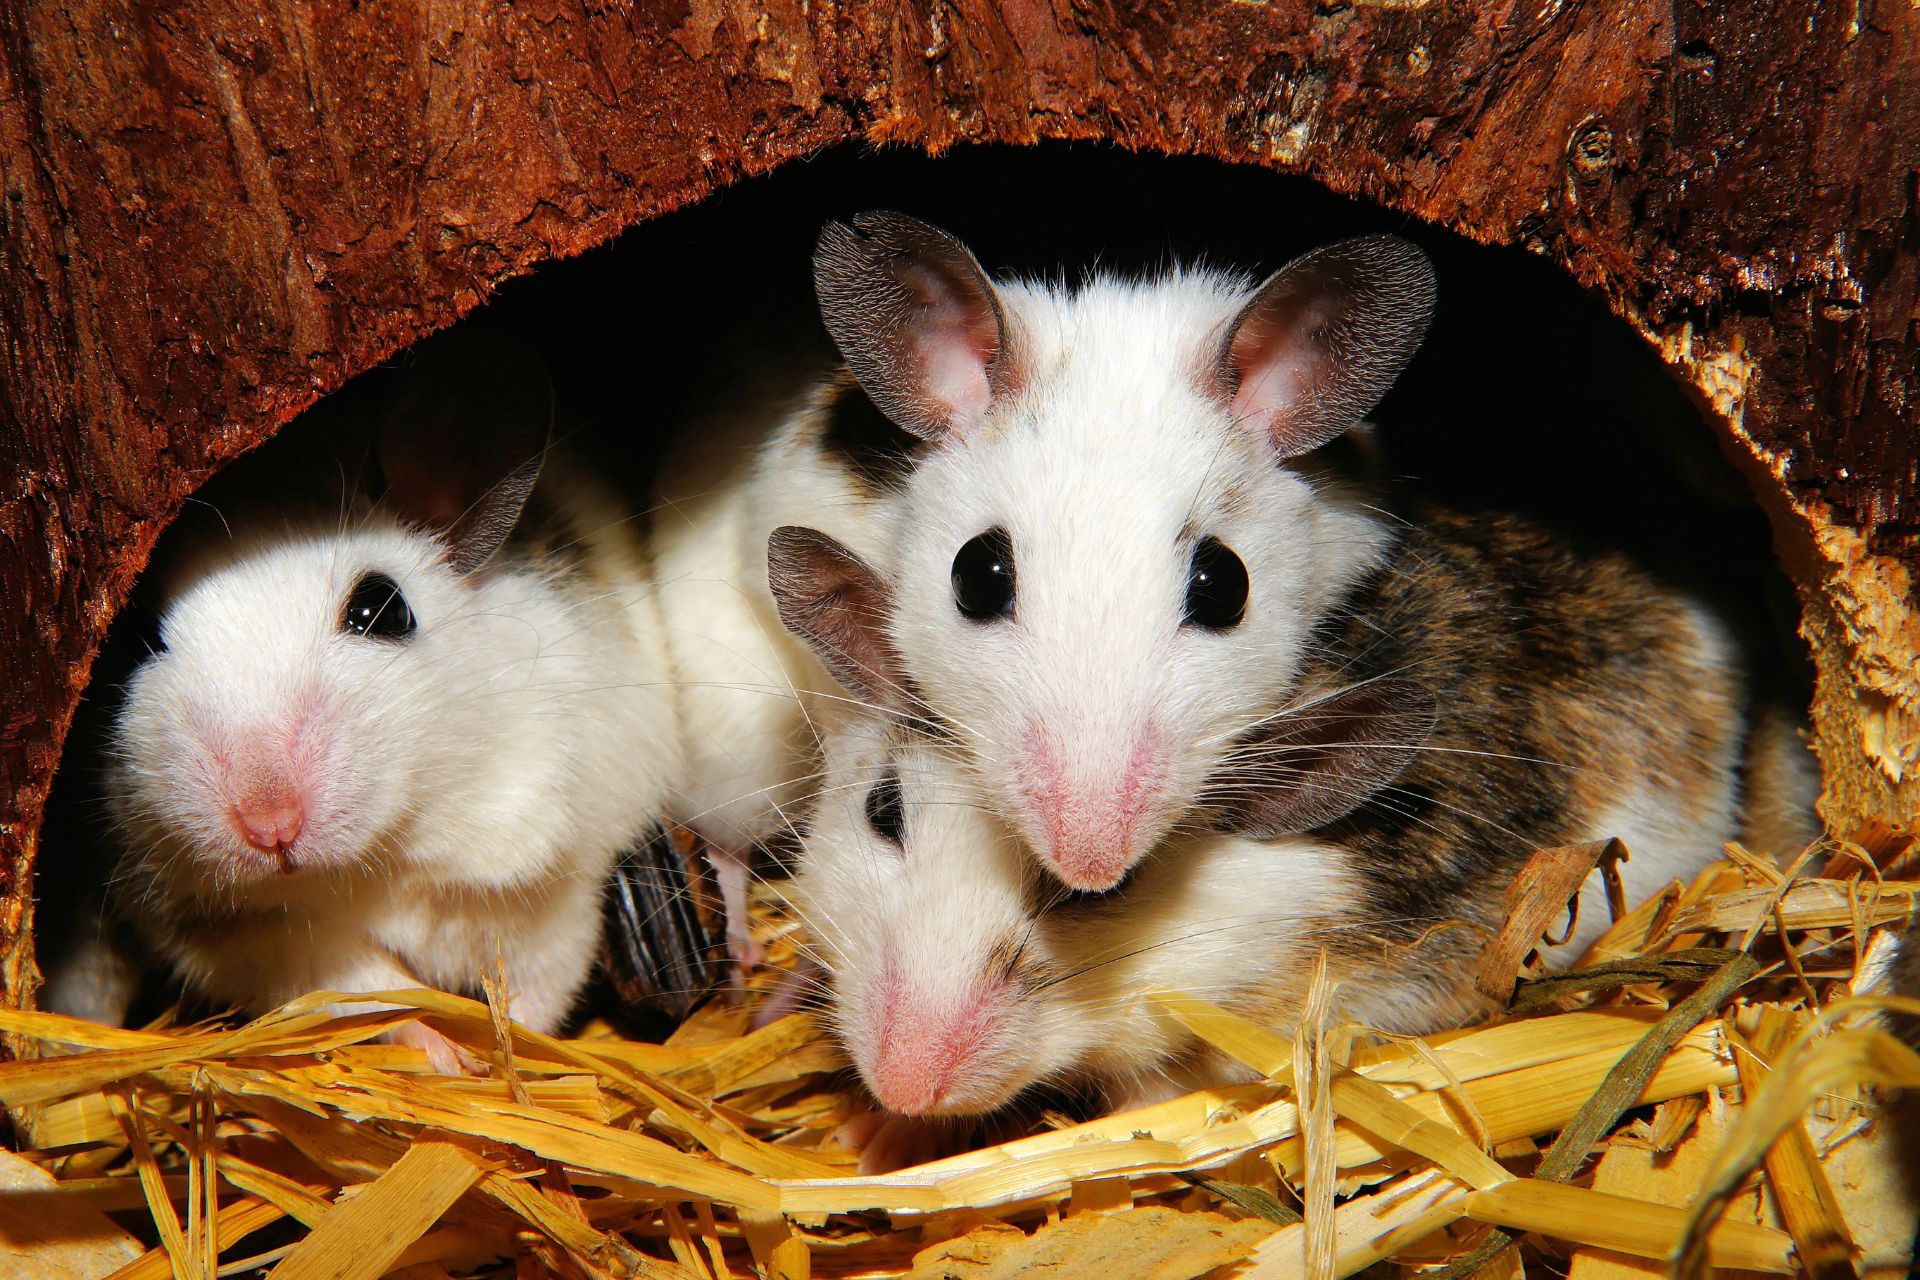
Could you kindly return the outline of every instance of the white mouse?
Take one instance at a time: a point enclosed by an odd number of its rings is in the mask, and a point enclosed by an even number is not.
[[[1434,274],[1421,250],[1392,236],[1365,236],[1312,251],[1264,280],[1190,267],[1140,281],[1096,273],[1075,287],[1036,281],[991,281],[966,248],[947,233],[896,213],[871,213],[825,228],[816,256],[816,283],[825,322],[854,376],[892,421],[930,444],[905,477],[894,544],[876,564],[894,585],[892,637],[921,705],[960,737],[985,794],[1054,875],[1074,889],[1108,889],[1174,828],[1245,732],[1295,687],[1317,622],[1382,555],[1392,536],[1363,489],[1338,481],[1316,453],[1354,427],[1387,391],[1424,336],[1435,294]]]
[[[751,850],[786,832],[816,783],[816,723],[840,715],[848,698],[806,646],[782,628],[767,590],[767,544],[772,529],[795,522],[821,527],[870,558],[881,556],[890,541],[899,483],[922,444],[883,418],[852,379],[801,353],[729,393],[676,441],[660,469],[651,509],[651,555],[658,574],[660,605],[684,711],[686,779],[675,804],[675,818],[698,833],[710,854],[725,902],[730,946],[737,960],[758,962],[747,932],[746,887]]]
[[[1196,994],[1270,1025],[1288,1027],[1304,999],[1318,947],[1332,948],[1340,976],[1386,964],[1399,979],[1342,988],[1342,1013],[1390,1030],[1418,1030],[1469,1016],[1476,1008],[1432,969],[1397,956],[1390,938],[1369,936],[1361,878],[1337,849],[1301,836],[1266,842],[1229,834],[1178,836],[1143,861],[1121,890],[1093,897],[1072,894],[1035,868],[1014,831],[981,804],[970,770],[936,737],[877,720],[828,733],[826,782],[788,894],[831,981],[830,1021],[865,1083],[884,1109],[907,1117],[975,1115],[999,1109],[1032,1085],[1096,1086],[1111,1105],[1123,1107],[1236,1076],[1229,1064],[1208,1059],[1190,1033],[1144,998],[1155,990]]]
[[[1391,1032],[1422,1032],[1467,1020],[1487,1007],[1472,981],[1481,946],[1500,929],[1503,894],[1535,848],[1620,836],[1631,854],[1622,871],[1630,902],[1705,867],[1735,832],[1743,691],[1732,640],[1707,611],[1613,556],[1583,554],[1523,520],[1408,504],[1415,519],[1384,562],[1355,585],[1307,646],[1298,689],[1268,715],[1201,792],[1194,818],[1147,855],[1119,888],[1097,896],[1069,895],[1022,860],[1019,835],[982,795],[962,736],[897,694],[905,659],[895,646],[888,586],[867,564],[814,530],[776,533],[772,589],[785,619],[859,695],[893,713],[828,735],[825,787],[808,826],[791,895],[831,981],[833,1023],[881,1105],[904,1116],[993,1111],[1033,1084],[1093,1082],[1121,1105],[1232,1073],[1143,998],[1156,990],[1188,990],[1286,1032],[1296,1020],[1316,952],[1326,948],[1340,1015]],[[1575,959],[1608,924],[1600,876],[1591,877],[1570,936],[1544,952],[1551,965]]]
[[[159,648],[132,674],[115,725],[107,779],[122,852],[111,895],[120,915],[194,989],[257,1013],[313,989],[372,992],[422,984],[467,991],[503,969],[514,1019],[540,1032],[558,1029],[598,951],[602,884],[618,853],[660,819],[682,774],[676,704],[644,550],[628,512],[546,444],[553,404],[544,369],[517,348],[472,334],[463,345],[429,347],[378,431],[384,498],[263,495],[180,532],[159,574]],[[444,1070],[456,1062],[449,1043],[418,1026],[406,1033]]]
[[[743,923],[746,852],[784,829],[815,770],[814,723],[844,699],[809,653],[780,630],[765,585],[767,536],[785,524],[817,528],[898,576],[903,673],[925,708],[963,731],[990,795],[1067,884],[1108,886],[1183,813],[1237,735],[1294,680],[1302,642],[1323,608],[1376,557],[1388,537],[1359,490],[1303,456],[1354,426],[1417,346],[1431,301],[1432,276],[1418,250],[1392,238],[1372,237],[1311,254],[1263,283],[1198,271],[1137,283],[1101,276],[1072,293],[1036,283],[993,286],[951,236],[895,214],[873,214],[824,230],[814,264],[820,309],[848,367],[838,372],[782,348],[682,439],[661,469],[652,532],[675,663],[686,688],[689,783],[677,809],[715,853],[736,953],[752,958]],[[969,619],[956,593],[993,592],[996,565],[1007,568],[1008,617]],[[1012,559],[978,535],[997,528],[1020,545]]]

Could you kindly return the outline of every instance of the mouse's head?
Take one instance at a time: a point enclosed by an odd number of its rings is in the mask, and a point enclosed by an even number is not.
[[[1335,493],[1293,462],[1352,429],[1388,389],[1425,334],[1435,282],[1423,253],[1393,236],[1367,236],[1311,252],[1257,285],[1209,272],[1183,272],[1143,283],[1096,277],[1077,290],[991,282],[967,250],[945,232],[894,214],[870,214],[825,230],[815,260],[821,311],[842,355],[873,401],[900,426],[934,443],[910,477],[893,561],[892,638],[919,697],[965,743],[986,792],[1055,875],[1075,889],[1109,888],[1173,827],[1240,738],[1295,686],[1311,630],[1385,545],[1386,532],[1354,496]]]
[[[823,737],[824,774],[792,894],[833,980],[835,1022],[864,1078],[883,1105],[903,1113],[978,1113],[1000,1106],[1031,1085],[1064,1081],[1091,1061],[1152,1063],[1168,1046],[1164,1027],[1142,1015],[1129,995],[1169,981],[1200,987],[1195,971],[1219,960],[1222,916],[1245,869],[1179,865],[1193,853],[1254,847],[1245,836],[1192,835],[1163,846],[1141,872],[1147,883],[1092,901],[1069,897],[1057,880],[1032,874],[1017,837],[979,790],[964,741],[922,716],[892,639],[890,594],[882,578],[844,546],[816,530],[783,526],[769,540],[769,583],[784,625],[808,643],[859,704],[887,714],[840,719]],[[1260,839],[1321,825],[1353,808],[1396,777],[1432,724],[1432,705],[1424,690],[1396,676],[1304,691],[1242,738],[1222,779],[1198,798],[1210,820]],[[1288,931],[1310,915],[1337,911],[1342,862],[1306,840],[1252,861],[1267,872],[1251,917],[1237,922],[1239,941],[1289,942]]]
[[[841,726],[825,735],[823,784],[807,826],[799,868],[787,891],[831,980],[833,1024],[864,1081],[884,1108],[903,1115],[977,1114],[999,1107],[1035,1077],[1034,1044],[1045,1037],[1038,990],[1046,981],[1046,961],[1032,946],[1034,874],[1014,835],[977,804],[969,777],[939,744],[878,720]]]
[[[377,504],[360,492],[284,507],[263,493],[177,536],[162,568],[152,652],[131,675],[117,720],[110,783],[130,853],[152,874],[185,885],[241,885],[276,875],[360,865],[413,821],[431,821],[427,797],[486,742],[487,678],[527,642],[523,628],[476,606],[476,590],[498,574],[489,562],[514,524],[537,476],[552,407],[543,368],[490,349],[486,360],[428,358],[381,424],[379,453],[386,494]]]

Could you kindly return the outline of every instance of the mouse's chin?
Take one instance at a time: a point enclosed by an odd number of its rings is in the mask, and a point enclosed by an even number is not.
[[[314,863],[296,850],[288,848],[267,849],[249,848],[224,850],[219,856],[216,869],[232,882],[245,885],[262,884],[297,875],[312,869]]]
[[[362,851],[333,849],[319,843],[302,841],[272,848],[238,844],[221,850],[210,859],[216,874],[237,885],[262,887],[271,891],[274,884],[309,879],[363,864]]]

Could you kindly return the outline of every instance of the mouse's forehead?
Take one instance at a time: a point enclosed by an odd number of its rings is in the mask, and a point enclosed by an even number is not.
[[[243,529],[178,564],[169,577],[169,602],[162,612],[170,646],[197,638],[231,637],[246,652],[257,652],[277,640],[332,635],[354,584],[369,573],[384,573],[406,588],[419,587],[434,558],[430,546],[388,522],[372,521],[350,537],[342,537],[336,528],[320,526]]]
[[[950,753],[924,742],[867,732],[834,734],[828,743],[827,798],[806,834],[802,870],[793,887],[803,915],[832,941],[842,963],[877,963],[886,956],[943,956],[956,965],[985,930],[1000,935],[1029,923],[1028,864],[1015,838],[977,798],[972,780]],[[877,788],[897,786],[901,840],[895,843],[873,827],[868,808]]]
[[[1005,859],[1010,833],[981,799],[977,781],[955,753],[910,728],[895,726],[834,735],[827,745],[826,790],[834,797],[833,820],[816,826],[815,840],[856,845],[877,855],[888,878],[898,883],[942,879],[975,871],[990,872]],[[875,812],[897,802],[901,840],[897,846],[874,826]]]

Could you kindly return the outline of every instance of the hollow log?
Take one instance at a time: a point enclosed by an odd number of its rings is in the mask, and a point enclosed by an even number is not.
[[[1814,711],[1828,822],[1913,818],[1920,805],[1920,690],[1914,580],[1920,564],[1920,11],[1901,1],[1576,4],[1332,0],[1138,6],[1082,0],[779,3],[442,0],[194,0],[158,7],[100,0],[26,0],[0,11],[0,682],[0,973],[10,1005],[33,997],[30,878],[48,786],[94,654],[158,534],[196,485],[334,387],[478,305],[506,280],[741,179],[848,139],[942,151],[961,143],[1088,139],[1292,171],[1486,242],[1520,244],[1560,266],[1650,339],[1709,416],[1772,519],[1777,550],[1798,583],[1819,683]]]

